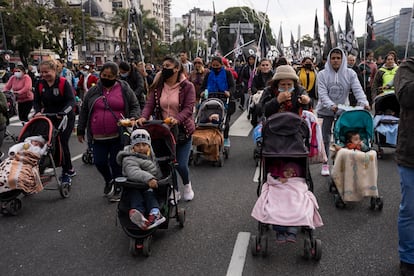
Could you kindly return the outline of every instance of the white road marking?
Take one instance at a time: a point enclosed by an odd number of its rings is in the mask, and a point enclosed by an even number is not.
[[[239,232],[237,238],[236,242],[234,246],[232,257],[227,271],[227,276],[242,276],[245,261],[251,233],[247,232]]]
[[[71,160],[72,162],[81,158],[82,158],[83,153],[81,154],[79,154],[71,158]]]
[[[230,136],[236,136],[247,137],[249,134],[252,128],[252,126],[249,120],[247,120],[247,111],[244,111],[232,125],[231,125],[229,133]]]

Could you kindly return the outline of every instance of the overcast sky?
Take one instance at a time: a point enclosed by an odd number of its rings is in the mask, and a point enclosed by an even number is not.
[[[297,40],[298,32],[298,25],[301,25],[301,36],[308,34],[313,38],[315,11],[317,12],[321,36],[323,40],[323,0],[269,0],[267,12],[270,21],[270,25],[274,34],[278,36],[280,25],[282,25],[284,45],[290,42],[290,33],[291,31]],[[401,8],[409,8],[413,7],[413,0],[371,0],[373,8],[374,21],[398,15]],[[180,17],[194,7],[197,7],[203,10],[213,10],[213,0],[172,0],[171,7],[172,16],[176,17]],[[265,13],[268,0],[216,0],[214,2],[216,13],[221,12],[230,7],[246,6]],[[354,5],[354,27],[357,36],[362,36],[365,31],[365,21],[367,5],[367,0],[348,0],[350,12],[352,17],[352,8]],[[345,29],[346,0],[331,0],[332,11],[336,30],[339,22],[342,28]],[[356,4],[352,5],[353,1]]]

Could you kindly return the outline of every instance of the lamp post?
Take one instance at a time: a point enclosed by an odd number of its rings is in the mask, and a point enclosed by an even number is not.
[[[86,61],[86,45],[85,28],[85,24],[84,13],[85,11],[83,7],[83,0],[81,0],[81,11],[82,29],[82,37],[83,41],[82,48],[81,48],[84,59],[85,63]]]

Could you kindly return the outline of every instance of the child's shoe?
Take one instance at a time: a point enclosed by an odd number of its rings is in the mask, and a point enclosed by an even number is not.
[[[287,234],[286,241],[290,243],[296,243],[297,240],[296,235],[296,234],[288,232]]]
[[[148,220],[143,216],[141,212],[135,209],[131,209],[129,212],[129,216],[130,220],[140,228],[143,230],[147,230],[147,226]]]
[[[286,237],[285,233],[281,232],[276,232],[276,242],[277,244],[281,244],[286,243]]]
[[[164,222],[165,222],[166,218],[161,215],[159,211],[158,213],[154,214],[150,214],[146,223],[147,227],[148,230],[156,227],[160,225]]]
[[[192,189],[191,182],[188,184],[184,185],[183,196],[184,200],[187,201],[191,201],[194,197],[194,193]]]

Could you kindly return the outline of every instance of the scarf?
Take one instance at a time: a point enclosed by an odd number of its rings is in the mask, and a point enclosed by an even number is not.
[[[222,66],[222,68],[217,76],[213,69],[209,74],[207,84],[207,90],[210,92],[221,92],[228,91],[228,85],[226,71]]]
[[[310,92],[314,86],[315,84],[316,76],[314,71],[312,70],[311,70],[308,72],[306,72],[306,70],[302,68],[299,73],[299,79],[301,84],[303,85],[307,92]]]
[[[280,103],[279,113],[280,112],[282,112],[291,111],[293,107],[292,101],[290,100],[288,101],[284,101],[286,102]],[[275,97],[277,98],[279,94],[279,92],[277,88],[276,89],[274,93]]]

